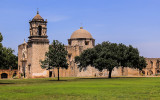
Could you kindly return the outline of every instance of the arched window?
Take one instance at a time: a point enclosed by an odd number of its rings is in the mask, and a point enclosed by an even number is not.
[[[89,41],[85,41],[85,45],[89,45]]]
[[[41,36],[42,34],[42,26],[38,26],[38,35]]]

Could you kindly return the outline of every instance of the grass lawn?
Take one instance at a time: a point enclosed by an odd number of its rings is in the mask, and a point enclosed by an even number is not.
[[[136,100],[134,99],[141,100],[160,100],[160,77],[140,78],[141,77],[137,78],[114,78],[110,79],[104,78],[61,78],[60,77],[61,81],[55,81],[57,80],[53,78],[37,79],[24,79],[4,80],[0,80],[0,100],[50,100],[54,99],[55,100],[113,100],[117,99],[120,100]]]

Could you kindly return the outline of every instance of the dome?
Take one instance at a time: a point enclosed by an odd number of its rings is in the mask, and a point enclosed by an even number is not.
[[[84,27],[79,27],[81,28],[73,32],[70,38],[70,39],[83,38],[92,38],[92,35],[86,30],[82,28]]]
[[[31,20],[44,20],[39,14],[38,10],[37,13],[37,15]]]

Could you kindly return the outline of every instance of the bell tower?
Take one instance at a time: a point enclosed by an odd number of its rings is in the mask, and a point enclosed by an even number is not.
[[[48,39],[46,38],[48,37],[47,34],[47,20],[45,20],[39,15],[39,11],[37,11],[37,15],[29,22],[30,24],[30,36],[28,37],[29,39],[28,43],[29,42],[37,42],[38,43],[40,42],[43,43],[41,42],[45,43],[49,43]]]
[[[28,67],[25,69],[27,69],[28,77],[31,78],[44,77],[48,77],[48,71],[46,69],[42,69],[41,66],[41,61],[45,59],[45,53],[48,52],[49,48],[49,40],[46,38],[48,37],[47,34],[47,20],[45,20],[40,16],[38,10],[37,13],[35,17],[30,21],[29,20],[30,28],[30,36],[28,37],[29,39],[27,43],[28,44],[27,46],[28,52],[27,50],[28,55],[28,59],[27,61]]]

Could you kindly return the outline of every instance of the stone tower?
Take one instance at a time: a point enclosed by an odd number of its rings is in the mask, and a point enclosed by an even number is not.
[[[37,15],[29,22],[30,24],[30,32],[29,41],[27,42],[34,43],[32,42],[45,43],[49,43],[48,39],[46,38],[48,37],[46,33],[47,33],[47,20],[43,21],[45,20],[40,16],[38,11],[37,10]]]
[[[37,10],[37,15],[29,22],[30,24],[30,36],[28,37],[29,39],[27,43],[23,43],[22,45],[19,45],[18,50],[18,59],[19,71],[23,77],[28,78],[49,77],[48,76],[48,71],[45,69],[43,69],[42,70],[40,61],[45,59],[45,53],[48,51],[49,47],[49,40],[47,38],[47,20],[45,20],[40,16],[38,11]],[[27,55],[25,57],[24,59],[24,55]],[[25,51],[25,54],[24,53]]]

